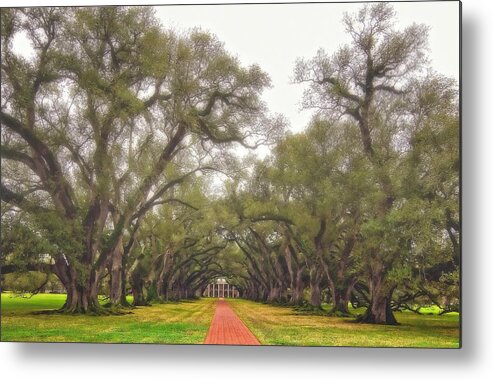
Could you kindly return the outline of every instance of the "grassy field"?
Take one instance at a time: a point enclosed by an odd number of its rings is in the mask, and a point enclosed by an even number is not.
[[[1,297],[2,314],[1,325],[1,341],[71,342],[132,343],[157,343],[198,344],[204,342],[214,311],[213,300],[205,299],[193,302],[184,302],[161,304],[133,309],[131,314],[99,317],[79,315],[75,316],[56,314],[34,315],[33,311],[60,308],[63,304],[66,295],[44,294],[39,294],[29,299],[16,297],[3,293]]]
[[[50,314],[31,314],[36,311],[60,308],[64,301],[66,295],[40,294],[29,299],[16,297],[3,293],[1,297],[2,312],[1,341],[77,342],[152,343],[198,344],[204,342],[214,311],[214,299],[203,299],[195,301],[161,304],[133,309],[132,314],[113,316],[94,316]],[[396,313],[400,326],[365,325],[353,323],[351,318],[341,318],[313,315],[296,311],[292,308],[266,305],[239,299],[229,300],[231,306],[256,336],[262,344],[271,345],[336,346],[430,347],[455,348],[459,346],[459,318],[458,314],[436,315],[418,315],[408,312]]]
[[[230,301],[230,304],[242,320],[256,336],[262,344],[271,345],[337,346],[368,346],[391,347],[416,347],[455,348],[459,347],[459,314],[431,315],[419,315],[409,312],[396,313],[396,317],[400,325],[396,326],[366,325],[354,323],[352,318],[342,318],[310,315],[305,313],[297,312],[292,308],[266,305],[244,300],[236,299]]]

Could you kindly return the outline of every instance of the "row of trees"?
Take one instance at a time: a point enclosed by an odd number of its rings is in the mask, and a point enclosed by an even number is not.
[[[335,313],[347,315],[349,301],[368,307],[359,320],[366,322],[396,324],[393,310],[433,301],[445,310],[458,310],[459,230],[459,121],[456,84],[452,81],[432,72],[424,72],[427,28],[415,24],[399,32],[392,29],[393,11],[390,5],[382,4],[364,7],[358,14],[344,17],[344,25],[353,42],[330,55],[322,50],[311,60],[299,60],[295,69],[295,81],[308,83],[303,100],[303,107],[317,109],[316,116],[304,133],[286,138],[277,146],[273,156],[258,164],[247,188],[232,195],[241,205],[238,210],[239,216],[256,215],[256,210],[266,208],[267,214],[282,215],[285,220],[273,217],[269,225],[250,225],[235,235],[235,239],[250,261],[249,289],[253,298],[296,304],[302,302],[301,292],[309,286],[310,304],[320,308],[320,290],[326,288]]]
[[[394,310],[435,302],[446,312],[458,308],[459,236],[459,121],[456,83],[426,69],[426,28],[415,24],[399,32],[393,28],[394,9],[386,3],[365,6],[357,14],[344,17],[344,24],[352,42],[330,55],[321,49],[313,59],[297,61],[294,80],[306,84],[303,106],[317,111],[306,131],[295,135],[285,134],[283,117],[270,117],[260,97],[270,78],[257,66],[244,67],[211,35],[196,29],[183,36],[160,26],[149,8],[84,8],[2,9],[2,185],[2,273],[34,270],[54,273],[68,292],[63,312],[102,312],[97,296],[106,285],[112,310],[127,306],[125,295],[131,290],[135,305],[145,305],[152,301],[196,297],[212,278],[227,277],[240,288],[244,297],[262,301],[319,307],[326,300],[333,305],[332,313],[349,315],[348,304],[367,307],[361,322],[395,324]],[[238,158],[231,150],[237,145],[252,148],[268,143],[274,148],[266,159]],[[32,44],[32,56],[26,57],[14,49],[17,36],[25,35]]]
[[[183,36],[163,29],[154,17],[151,8],[72,8],[2,9],[2,141],[3,175],[1,191],[5,225],[29,230],[55,261],[50,266],[68,291],[64,309],[69,312],[99,311],[98,290],[104,276],[111,276],[110,297],[112,305],[124,304],[125,261],[133,246],[143,218],[161,204],[174,201],[173,190],[185,181],[201,173],[220,169],[233,142],[254,146],[274,135],[279,123],[267,118],[259,94],[269,83],[268,77],[256,66],[245,68],[212,36],[197,30]],[[34,57],[25,57],[15,51],[15,37],[20,34],[30,41]],[[24,244],[23,255],[33,247]]]

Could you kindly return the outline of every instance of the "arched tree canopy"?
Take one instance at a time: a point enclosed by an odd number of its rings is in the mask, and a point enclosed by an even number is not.
[[[287,133],[284,117],[270,115],[261,95],[270,85],[269,76],[258,65],[244,66],[213,34],[197,29],[179,33],[160,24],[149,7],[50,8],[2,9],[1,183],[3,272],[36,277],[32,272],[54,273],[68,293],[63,311],[103,313],[97,294],[107,295],[111,313],[127,306],[126,294],[132,293],[135,306],[201,295],[209,282],[221,277],[236,285],[243,297],[265,302],[294,305],[320,311],[324,301],[331,304],[331,315],[351,315],[350,305],[364,308],[360,322],[396,324],[395,310],[409,309],[420,313],[420,305],[433,303],[444,312],[458,310],[460,258],[459,184],[459,116],[457,83],[429,69],[427,54],[427,26],[413,24],[401,29],[395,27],[395,12],[389,3],[364,4],[359,11],[342,19],[349,43],[330,53],[321,48],[313,58],[299,58],[294,67],[294,81],[305,88],[301,107],[315,111],[303,132]],[[264,157],[234,152],[239,148],[250,151],[260,146],[271,148]],[[16,37],[28,40],[32,50],[23,54],[15,48]]]

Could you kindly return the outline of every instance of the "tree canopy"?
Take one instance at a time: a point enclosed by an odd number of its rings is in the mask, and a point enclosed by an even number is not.
[[[62,312],[117,312],[129,306],[125,296],[131,291],[136,307],[153,302],[200,296],[209,282],[222,277],[235,284],[244,297],[265,302],[288,304],[319,310],[323,302],[331,303],[331,315],[350,315],[349,305],[366,308],[360,322],[396,324],[395,310],[409,309],[419,313],[420,305],[434,303],[444,312],[458,310],[460,257],[459,178],[459,116],[457,83],[430,70],[427,59],[427,26],[414,24],[398,31],[394,26],[395,10],[387,3],[367,4],[354,14],[347,14],[342,21],[351,42],[332,53],[320,49],[314,58],[299,58],[294,67],[294,81],[306,87],[301,106],[315,111],[312,120],[301,133],[289,134],[283,115],[270,115],[261,92],[270,86],[269,76],[258,65],[244,66],[214,35],[196,28],[183,34],[160,25],[150,7],[22,8],[1,10],[2,76],[1,125],[2,274],[43,272],[56,275],[68,294]],[[32,50],[30,57],[16,52],[13,41],[20,33],[29,40]],[[238,146],[250,150],[269,145],[270,153],[264,158],[234,153]],[[97,297],[106,293],[109,308],[103,310]]]

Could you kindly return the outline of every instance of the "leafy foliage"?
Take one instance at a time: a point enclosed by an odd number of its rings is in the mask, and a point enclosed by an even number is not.
[[[223,277],[240,289],[244,297],[274,303],[287,303],[322,314],[322,302],[330,302],[332,315],[351,315],[348,304],[367,307],[362,322],[396,324],[393,311],[407,309],[420,312],[422,305],[433,304],[445,312],[459,309],[460,234],[459,197],[459,122],[457,84],[427,69],[427,26],[413,24],[401,30],[394,29],[394,9],[387,3],[365,4],[358,13],[344,16],[343,23],[351,42],[332,53],[320,50],[314,58],[297,60],[294,80],[305,85],[302,107],[316,110],[304,132],[287,135],[283,117],[270,115],[261,97],[271,80],[257,65],[243,66],[216,36],[197,28],[181,34],[161,26],[149,7],[52,8],[2,9],[2,185],[2,263],[12,272],[24,274],[35,269],[55,273],[67,291],[66,312],[101,312],[96,294],[107,291],[112,308],[127,306],[126,293],[132,291],[135,305],[200,296],[208,282]],[[234,154],[237,145],[247,148],[271,146],[270,155],[262,159]],[[21,55],[13,48],[13,38],[23,33],[31,43],[32,55]]]

